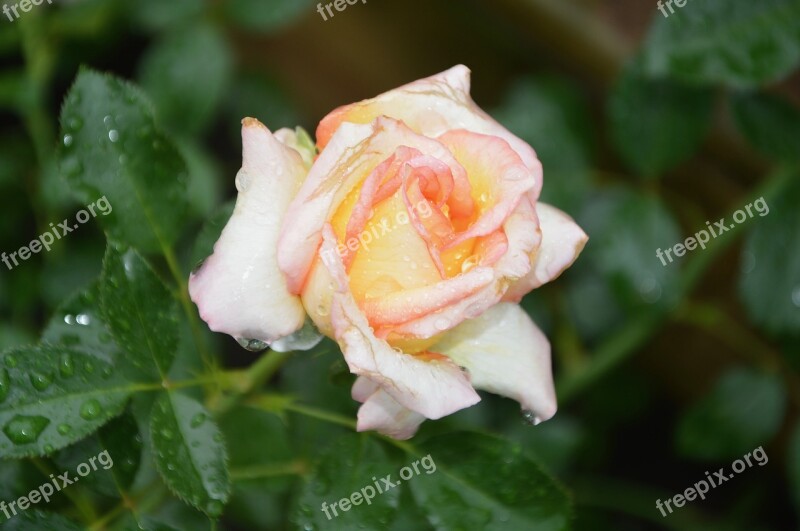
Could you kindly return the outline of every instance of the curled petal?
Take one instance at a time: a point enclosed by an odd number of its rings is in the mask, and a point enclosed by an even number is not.
[[[336,132],[324,151],[320,154],[297,195],[288,210],[279,243],[278,256],[280,267],[287,277],[290,292],[298,294],[302,291],[321,241],[322,228],[352,191],[361,185],[374,169],[391,157],[401,145],[434,157],[448,165],[455,175],[463,175],[464,171],[445,147],[435,140],[418,135],[398,121],[386,118],[379,118],[369,125],[343,124]]]
[[[324,148],[343,123],[368,123],[380,116],[388,116],[404,122],[413,130],[425,136],[436,137],[450,130],[461,129],[502,138],[517,152],[527,166],[536,173],[535,193],[537,197],[542,185],[541,166],[532,148],[497,122],[475,104],[470,95],[470,71],[465,65],[458,65],[446,71],[408,84],[367,100],[338,108],[323,119],[317,128],[317,142],[320,149]]]
[[[373,430],[398,440],[405,440],[411,438],[416,432],[421,424],[425,420],[425,416],[404,407],[388,394],[385,390],[379,388],[367,398],[359,409],[357,419],[357,431],[361,432]]]
[[[473,384],[476,388],[511,398],[519,402],[524,410],[530,411],[540,421],[547,420],[555,414],[557,406],[551,370],[550,347],[548,340],[519,305],[509,303],[500,303],[474,319],[466,321],[446,334],[433,348],[446,355],[459,365],[468,368]]]
[[[191,297],[198,307],[201,316],[213,331],[225,333],[233,336],[270,342],[293,333],[303,325],[305,314],[300,299],[288,292],[284,277],[278,268],[276,253],[280,225],[289,203],[299,188],[306,172],[301,156],[277,140],[264,125],[251,117],[242,121],[243,165],[236,178],[239,193],[233,214],[215,245],[213,253],[190,278],[189,289]]]
[[[429,353],[425,355],[412,355],[395,350],[384,341],[376,337],[349,290],[343,264],[333,251],[323,255],[330,257],[325,263],[337,285],[333,298],[331,317],[334,335],[341,348],[351,372],[360,376],[365,376],[379,385],[390,396],[401,405],[431,419],[437,419],[477,403],[480,399],[459,367],[444,356]],[[336,240],[332,230],[328,224],[325,231],[323,251],[335,250]]]
[[[587,242],[588,237],[572,218],[560,210],[544,203],[538,202],[536,206],[536,211],[539,218],[542,234],[542,243],[532,256],[532,267],[530,272],[522,279],[513,284],[509,289],[503,300],[518,302],[529,291],[555,279],[575,261]]]

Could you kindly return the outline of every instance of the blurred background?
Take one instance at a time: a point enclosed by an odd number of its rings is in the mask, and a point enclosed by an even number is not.
[[[301,125],[313,134],[317,123],[330,110],[463,63],[472,70],[474,101],[535,148],[545,168],[544,199],[574,216],[591,238],[581,258],[561,279],[528,295],[522,303],[551,339],[560,410],[554,419],[535,427],[525,424],[516,403],[488,394],[479,405],[441,421],[425,423],[418,439],[459,429],[481,429],[522,444],[522,451],[565,486],[575,508],[571,528],[582,530],[691,529],[736,530],[797,530],[800,505],[800,430],[798,426],[800,346],[800,15],[800,1],[692,0],[665,18],[653,0],[368,0],[322,20],[314,2],[303,0],[57,0],[0,22],[0,251],[13,252],[86,204],[75,199],[58,166],[59,112],[65,96],[82,64],[135,82],[152,103],[157,123],[176,144],[188,167],[189,216],[176,249],[185,274],[207,253],[231,211],[235,176],[241,162],[240,119],[253,115],[272,129]],[[102,229],[94,221],[10,271],[0,265],[0,348],[35,342],[62,302],[99,276],[105,245]],[[223,422],[233,465],[292,455],[310,467],[331,441],[348,429],[303,418],[275,422],[242,409]],[[302,466],[285,476],[238,481],[220,529],[288,529],[297,527],[297,498],[309,469]],[[352,418],[357,407],[348,394],[351,378],[334,344],[326,342],[313,354],[294,356],[269,385]],[[760,446],[770,458],[767,465],[753,467],[664,518],[654,506]],[[769,215],[754,217],[665,267],[655,251],[668,248],[761,197],[769,204]],[[41,481],[33,464],[23,461],[0,461],[0,499],[10,499]],[[154,505],[151,512],[178,529],[208,529],[208,524],[174,498]],[[228,337],[210,338],[226,367],[248,366],[254,358]],[[429,529],[433,525],[410,508],[392,529]],[[271,435],[268,441],[246,436],[251,429]]]

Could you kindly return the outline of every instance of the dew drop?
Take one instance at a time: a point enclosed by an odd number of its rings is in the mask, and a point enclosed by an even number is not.
[[[68,134],[65,134],[63,138],[63,145],[66,147],[70,147],[73,143],[73,139],[72,135]]]
[[[68,378],[74,375],[74,363],[71,355],[67,353],[61,355],[59,362],[59,372],[63,378]]]
[[[477,266],[479,259],[477,255],[471,255],[465,259],[462,263],[461,268],[462,273],[465,273]]]
[[[53,374],[41,373],[34,371],[29,374],[30,381],[34,388],[39,391],[43,391],[47,389],[52,383],[53,379]]]
[[[75,319],[76,323],[80,325],[87,326],[92,323],[91,322],[91,317],[87,314],[78,314]]]
[[[65,435],[69,434],[72,430],[71,426],[67,424],[61,424],[57,426],[57,430],[60,435]]]
[[[442,331],[447,330],[450,326],[450,320],[442,317],[437,319],[434,323],[434,327],[439,330]]]
[[[240,338],[236,338],[236,341],[244,348],[249,351],[254,352],[259,352],[264,350],[270,346],[261,340],[253,339]]]
[[[16,415],[2,428],[5,434],[15,445],[21,445],[36,442],[41,434],[50,422],[47,418],[40,416],[30,416]]]
[[[113,129],[108,132],[108,136],[109,140],[113,143],[117,142],[119,139],[119,133],[117,130]]]
[[[164,428],[160,430],[160,434],[163,438],[167,440],[171,440],[175,437],[173,431],[168,428]]]
[[[792,301],[794,305],[795,306],[799,308],[800,308],[800,285],[799,285],[794,288],[794,289],[792,293]]]
[[[202,413],[198,413],[191,419],[190,424],[192,428],[197,428],[201,426],[206,420],[207,418],[205,414],[201,412]]]
[[[542,422],[541,418],[536,415],[533,411],[527,410],[522,410],[522,415],[523,419],[527,424],[535,426]]]
[[[237,175],[235,179],[235,185],[239,193],[244,193],[247,189],[250,183],[250,179],[247,173],[240,171]]]
[[[212,500],[207,504],[206,509],[207,514],[212,517],[216,518],[222,514],[223,506],[221,502],[217,500]]]
[[[80,415],[83,419],[88,420],[92,420],[96,418],[100,415],[102,411],[102,407],[98,400],[94,399],[90,399],[81,406],[80,411]]]
[[[5,365],[9,368],[14,368],[17,366],[18,362],[16,358],[12,355],[8,355],[6,356],[5,357]]]
[[[86,361],[84,364],[84,369],[87,374],[91,374],[94,373],[95,368],[94,366],[90,361]]]

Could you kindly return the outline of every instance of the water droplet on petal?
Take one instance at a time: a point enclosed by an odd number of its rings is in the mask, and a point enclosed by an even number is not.
[[[302,328],[290,335],[275,341],[271,344],[272,350],[279,352],[302,351],[309,350],[316,346],[323,338],[310,318],[307,318]]]
[[[439,317],[434,323],[434,327],[439,330],[442,331],[446,330],[450,327],[451,323],[449,319],[443,317]]]
[[[523,419],[527,424],[535,426],[542,422],[541,418],[536,415],[533,411],[527,410],[522,410],[522,415]]]
[[[259,352],[264,350],[270,346],[263,341],[255,339],[240,338],[236,338],[236,341],[244,348],[249,351],[254,352]]]

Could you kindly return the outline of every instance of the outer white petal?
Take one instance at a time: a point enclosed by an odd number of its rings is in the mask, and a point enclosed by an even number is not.
[[[507,301],[517,302],[531,290],[555,279],[575,261],[586,244],[588,237],[569,215],[554,207],[544,203],[538,202],[536,208],[542,234],[542,241],[540,246],[532,255],[532,269],[525,277],[511,285],[504,298]]]
[[[357,432],[373,430],[393,438],[403,440],[411,438],[416,432],[421,424],[425,420],[425,416],[404,407],[391,397],[385,390],[378,388],[373,394],[369,396],[358,411]]]
[[[549,342],[545,336],[518,305],[510,303],[500,303],[474,319],[466,321],[446,334],[433,348],[449,357],[458,364],[469,369],[474,387],[512,398],[519,402],[524,410],[531,411],[539,421],[547,420],[555,414],[557,407],[552,375]]]
[[[335,252],[336,239],[329,224],[323,232],[322,256],[332,257],[325,262],[337,284],[333,299],[331,314],[334,336],[341,348],[351,373],[367,377],[380,386],[398,403],[431,419],[437,419],[477,403],[481,399],[470,384],[469,379],[458,366],[443,356],[427,359],[394,350],[389,344],[375,336],[366,318],[357,305],[350,291],[342,262]]]
[[[213,331],[225,333],[231,336],[270,342],[293,333],[303,325],[305,313],[299,298],[289,293],[285,279],[277,264],[277,243],[282,221],[288,205],[301,185],[306,173],[305,165],[298,153],[278,141],[263,124],[251,118],[243,119],[243,165],[236,178],[236,183],[239,193],[233,214],[214,247],[214,252],[190,278],[189,289],[192,300],[197,304],[201,316]]]

